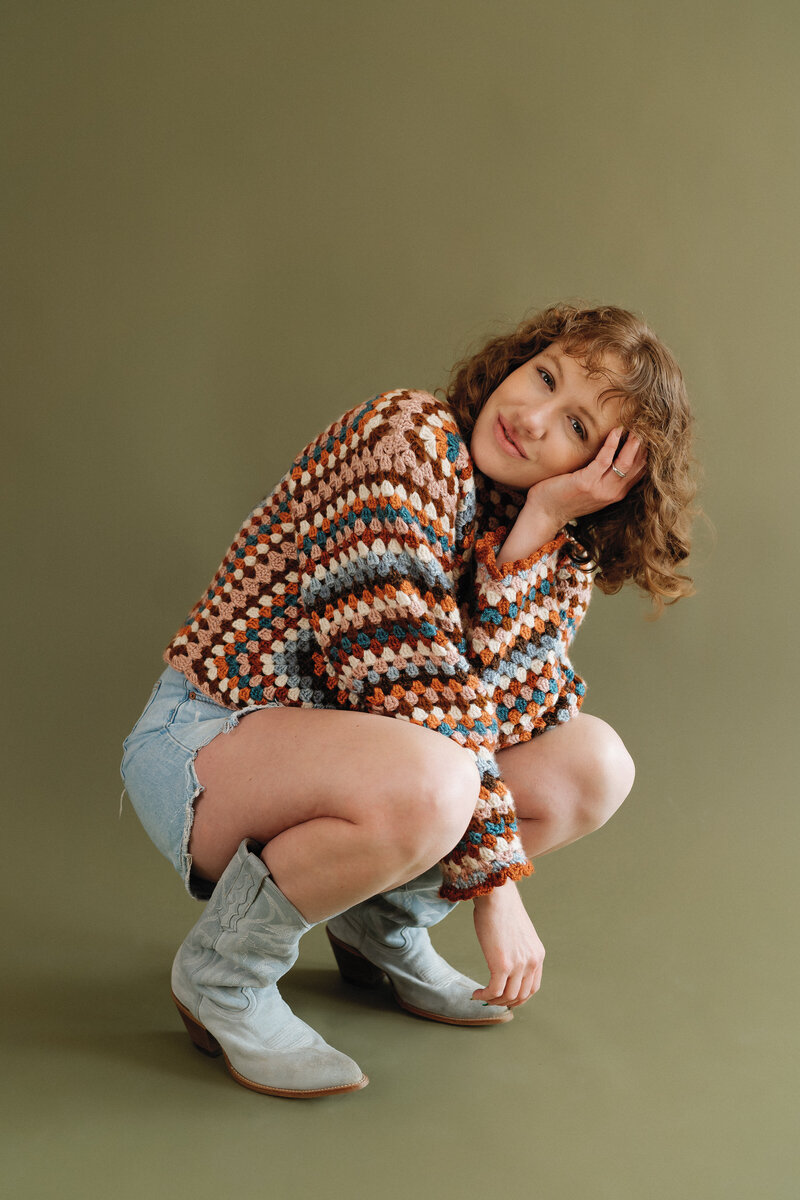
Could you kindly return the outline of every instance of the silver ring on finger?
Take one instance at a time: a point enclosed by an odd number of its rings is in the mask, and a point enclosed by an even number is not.
[[[616,466],[612,465],[611,469],[618,477],[622,479],[626,478],[627,473],[619,470]]]

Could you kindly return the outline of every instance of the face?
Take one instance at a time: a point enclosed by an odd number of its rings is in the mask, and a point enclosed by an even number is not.
[[[573,472],[584,466],[596,456],[607,436],[619,422],[621,401],[613,396],[601,402],[600,396],[610,386],[605,378],[592,378],[578,360],[566,354],[556,342],[512,372],[489,397],[477,419],[471,439],[471,454],[479,470],[496,482],[521,490],[552,476]],[[608,368],[620,367],[614,358],[608,358],[604,365]]]

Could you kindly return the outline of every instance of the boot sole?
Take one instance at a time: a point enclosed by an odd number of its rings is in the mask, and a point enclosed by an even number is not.
[[[241,1074],[233,1067],[219,1042],[182,1004],[172,992],[171,994],[192,1043],[200,1052],[209,1057],[222,1057],[229,1073],[242,1086],[259,1093],[285,1098],[315,1098],[359,1090],[365,1087],[369,1081],[367,1076],[363,1074],[360,1080],[352,1084],[312,1090],[296,1090],[271,1087],[254,1082]]]
[[[340,941],[326,926],[326,932],[341,975],[345,982],[364,988],[376,988],[385,977],[390,985],[394,999],[398,1006],[415,1016],[451,1025],[477,1027],[506,1023],[514,1018],[510,1011],[499,1017],[475,1018],[454,1018],[416,1008],[403,1000],[397,992],[390,975],[386,971],[372,963],[356,949]]]

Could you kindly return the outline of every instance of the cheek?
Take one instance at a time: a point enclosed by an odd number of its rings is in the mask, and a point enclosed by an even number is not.
[[[485,408],[482,412],[475,430],[479,433],[481,442],[484,448],[497,448],[497,445],[494,432],[494,426],[496,418],[496,413]]]
[[[492,434],[491,425],[479,417],[473,430],[470,440],[470,455],[479,469],[483,469],[482,465],[491,454],[494,444],[494,440]]]
[[[566,468],[576,470],[584,466],[591,458],[589,451],[584,448],[583,444],[577,444],[575,439],[571,437],[569,433],[565,431],[559,441],[558,446],[558,452]]]

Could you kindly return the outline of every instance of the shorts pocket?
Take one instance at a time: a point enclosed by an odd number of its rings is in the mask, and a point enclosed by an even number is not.
[[[227,709],[195,690],[190,690],[175,707],[164,727],[165,731],[182,749],[194,753],[208,743],[219,733],[234,726],[237,720],[237,714]]]

